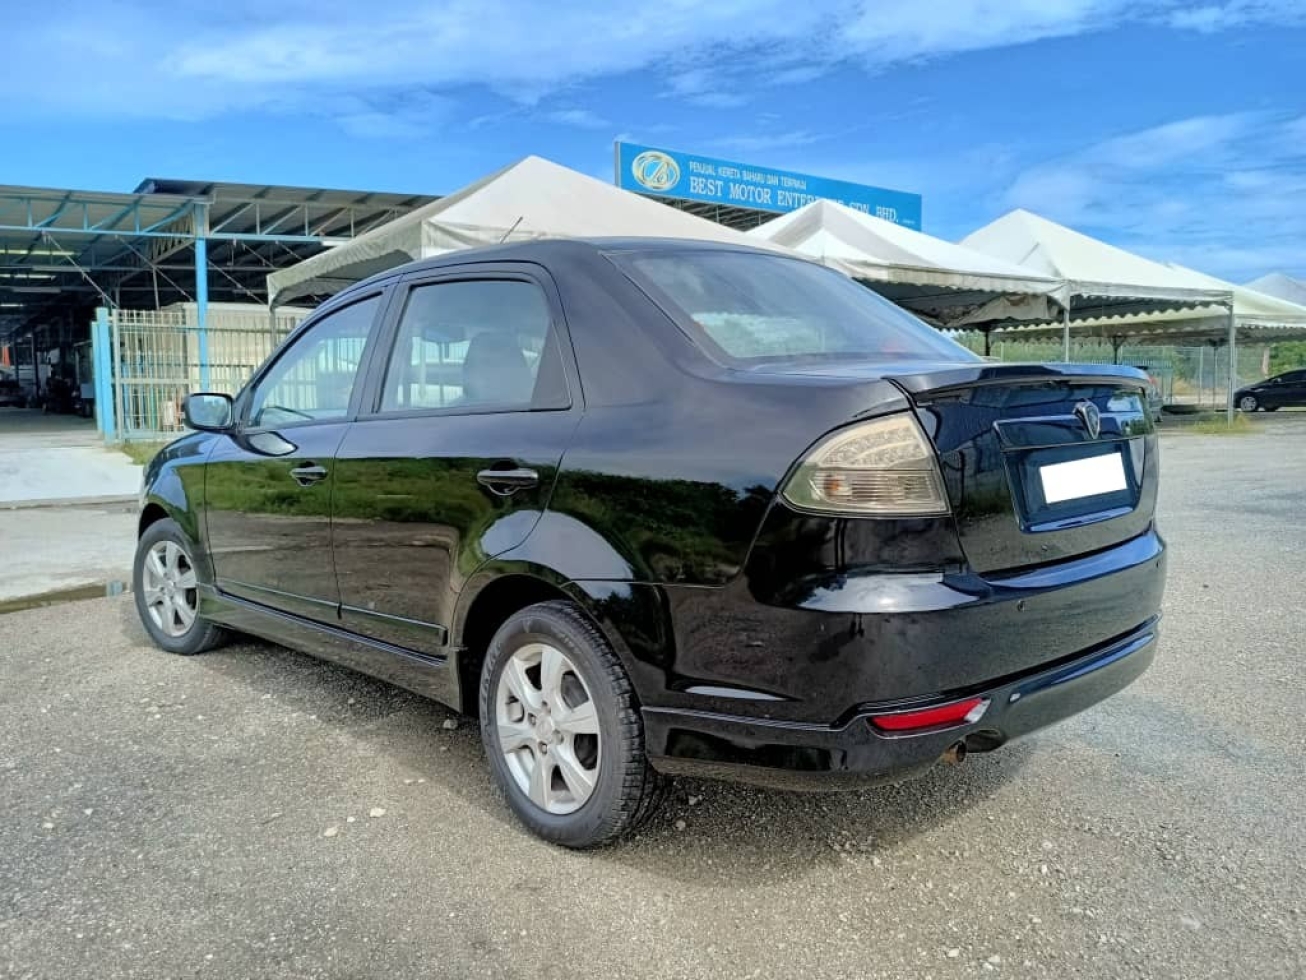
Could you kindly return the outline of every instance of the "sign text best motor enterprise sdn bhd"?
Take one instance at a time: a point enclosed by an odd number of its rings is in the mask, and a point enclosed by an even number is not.
[[[916,230],[921,228],[922,198],[916,194],[739,163],[620,141],[615,144],[617,186],[637,193],[783,213],[795,210],[817,199],[827,199]]]

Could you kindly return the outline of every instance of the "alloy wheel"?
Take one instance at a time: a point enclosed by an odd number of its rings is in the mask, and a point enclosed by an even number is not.
[[[188,553],[175,541],[163,540],[154,544],[144,555],[141,581],[145,607],[154,625],[169,637],[181,637],[191,629],[198,615],[198,583],[193,563]]]
[[[591,796],[597,783],[601,758],[601,743],[597,707],[577,666],[561,650],[547,643],[533,642],[521,646],[507,660],[500,675],[495,702],[498,740],[508,771],[518,788],[539,808],[550,814],[565,815],[580,809]]]
[[[1252,396],[1245,396],[1240,400],[1239,407],[1244,412],[1255,412],[1257,408],[1258,403],[1256,398]]]

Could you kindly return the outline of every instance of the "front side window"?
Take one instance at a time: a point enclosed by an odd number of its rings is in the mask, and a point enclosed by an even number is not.
[[[254,393],[248,417],[252,427],[276,427],[302,422],[346,417],[380,299],[377,295],[325,315],[306,330],[263,377]]]
[[[980,358],[864,286],[836,272],[810,262],[759,253],[695,250],[613,254],[612,258],[674,315],[709,352],[733,361],[747,362],[842,359],[942,359],[971,362]]]
[[[508,410],[566,407],[566,388],[548,304],[543,291],[534,283],[517,280],[467,280],[418,285],[409,290],[386,377],[381,408],[383,412],[478,407]]]

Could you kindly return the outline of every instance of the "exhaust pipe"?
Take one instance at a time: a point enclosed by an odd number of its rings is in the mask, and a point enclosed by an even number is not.
[[[967,748],[964,740],[959,740],[947,749],[943,754],[941,758],[942,762],[949,765],[960,765],[965,759],[967,755]]]

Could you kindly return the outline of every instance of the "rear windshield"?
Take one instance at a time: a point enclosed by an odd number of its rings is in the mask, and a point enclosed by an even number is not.
[[[761,253],[700,250],[615,253],[612,257],[702,345],[719,358],[746,363],[795,360],[916,359],[978,360],[977,356],[859,283],[814,263]]]

